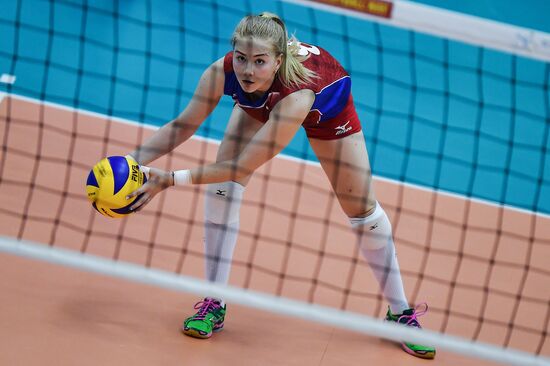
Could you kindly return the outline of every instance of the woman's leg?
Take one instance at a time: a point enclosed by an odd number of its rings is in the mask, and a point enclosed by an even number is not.
[[[391,224],[385,212],[376,200],[372,186],[372,178],[367,150],[362,131],[338,140],[325,140],[310,139],[310,142],[324,169],[343,209],[350,219],[350,223],[357,234],[359,248],[366,259],[379,283],[385,297],[390,304],[390,311],[386,315],[386,320],[401,323],[414,327],[420,327],[416,317],[422,313],[410,308],[405,294],[392,236]],[[402,342],[402,348],[408,353],[418,357],[431,359],[435,357],[436,352],[434,347]]]
[[[239,229],[239,213],[244,189],[250,178],[249,176],[236,181],[232,181],[215,184],[211,184],[206,187],[205,206],[205,267],[206,279],[210,281],[224,284],[228,283],[233,253],[238,235]],[[217,157],[217,162],[228,160],[238,156],[262,124],[248,116],[241,108],[235,106],[232,113],[221,144],[218,150]],[[222,299],[216,299],[207,294],[206,298],[195,305],[197,313],[185,319],[182,330],[187,335],[199,338],[209,338],[213,332],[223,329],[226,312],[226,308]]]
[[[357,234],[359,248],[373,271],[386,298],[390,304],[392,313],[401,313],[409,307],[403,286],[393,240],[391,224],[385,212],[376,200],[372,185],[372,179],[371,170],[363,133],[359,132],[341,139],[329,140],[310,139],[310,143],[318,158],[329,180],[343,210],[350,219],[350,223]]]
[[[243,194],[250,175],[237,181],[230,181],[206,186],[205,207],[205,264],[206,280],[226,284],[228,283],[233,253],[238,235],[239,227],[239,213]],[[235,105],[216,157],[217,162],[228,160],[238,156],[262,124],[249,116],[239,107]]]

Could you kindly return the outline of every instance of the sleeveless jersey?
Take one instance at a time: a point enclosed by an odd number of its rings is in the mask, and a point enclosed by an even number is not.
[[[354,106],[351,91],[351,81],[350,77],[338,61],[322,48],[300,42],[300,55],[309,56],[302,64],[317,74],[318,78],[314,78],[310,83],[303,84],[298,87],[285,87],[277,77],[270,88],[261,99],[254,101],[249,100],[240,85],[234,72],[232,63],[233,57],[233,52],[228,52],[224,59],[224,69],[225,77],[224,94],[232,97],[235,103],[256,120],[265,123],[269,118],[270,113],[280,100],[293,92],[304,89],[312,90],[315,94],[315,99],[310,111],[302,124],[308,137],[323,139],[334,139],[344,137],[361,130],[361,126]]]

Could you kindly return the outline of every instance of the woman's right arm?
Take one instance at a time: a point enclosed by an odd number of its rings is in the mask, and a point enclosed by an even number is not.
[[[223,66],[224,59],[221,58],[208,67],[202,75],[192,98],[189,103],[179,116],[162,127],[158,130],[140,146],[130,154],[141,165],[146,165],[169,152],[191,137],[202,123],[217,105],[224,91],[224,86],[225,78]]]

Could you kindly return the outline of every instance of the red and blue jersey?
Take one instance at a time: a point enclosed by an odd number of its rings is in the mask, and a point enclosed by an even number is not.
[[[316,73],[318,77],[306,84],[302,84],[297,87],[287,87],[276,77],[271,87],[260,100],[251,101],[241,87],[234,72],[232,64],[233,52],[227,53],[224,59],[224,67],[225,77],[224,94],[231,96],[237,105],[256,120],[266,122],[269,118],[270,113],[278,102],[288,95],[296,91],[306,89],[312,90],[315,94],[315,99],[310,111],[302,124],[309,137],[323,139],[334,139],[346,136],[361,130],[360,123],[353,102],[351,91],[351,78],[338,61],[322,48],[300,42],[300,55],[309,57],[301,63],[307,68]]]

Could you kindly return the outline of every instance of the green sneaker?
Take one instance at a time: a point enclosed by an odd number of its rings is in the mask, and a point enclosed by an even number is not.
[[[190,317],[185,320],[182,329],[183,333],[189,336],[206,339],[211,337],[213,332],[216,332],[222,330],[224,325],[224,320],[226,312],[226,305],[222,307],[220,301],[212,298],[205,298],[204,300],[195,304],[194,308],[199,310],[196,314]]]
[[[416,317],[423,315],[427,312],[428,307],[426,303],[422,303],[415,308],[407,309],[401,314],[392,314],[389,307],[385,318],[386,321],[396,322],[413,327],[421,328],[421,327]],[[406,342],[401,342],[401,345],[404,351],[414,356],[426,359],[432,359],[435,357],[436,351],[434,347],[418,345]],[[419,306],[425,306],[424,310],[418,312]]]

